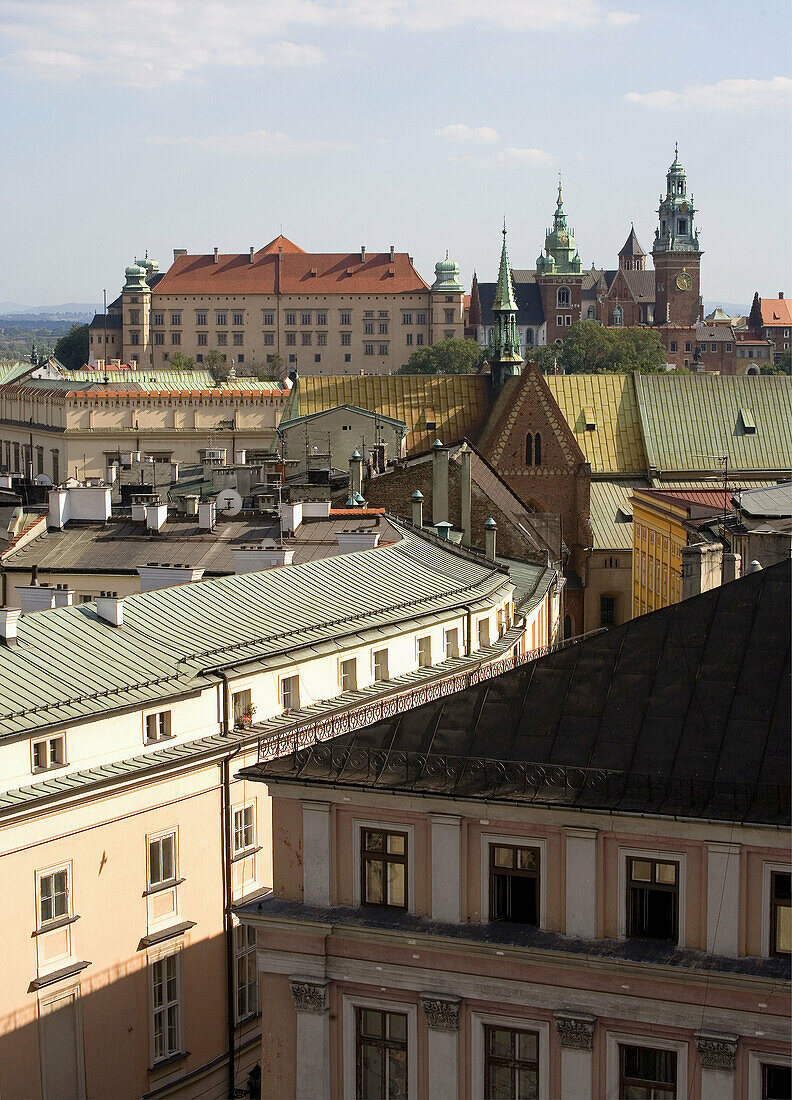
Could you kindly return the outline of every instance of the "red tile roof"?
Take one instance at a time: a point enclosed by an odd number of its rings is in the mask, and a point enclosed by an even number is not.
[[[362,262],[360,252],[345,254],[306,253],[287,239],[280,236],[254,254],[252,262],[249,253],[218,255],[216,263],[214,255],[185,255],[177,257],[154,289],[157,295],[180,294],[385,294],[423,292],[429,287],[415,269],[408,253],[369,253]]]
[[[769,299],[760,299],[762,322],[763,326],[771,327],[776,326],[792,326],[792,311],[789,300],[783,298],[773,298]]]

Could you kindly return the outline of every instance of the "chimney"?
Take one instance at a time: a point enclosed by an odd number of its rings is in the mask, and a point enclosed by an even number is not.
[[[201,580],[204,570],[186,565],[181,566],[162,563],[149,563],[144,566],[138,566],[137,571],[140,578],[141,593],[156,590],[179,584],[190,583]]]
[[[722,583],[725,584],[737,579],[741,576],[741,555],[729,552],[724,552],[722,558]]]
[[[70,589],[65,585],[55,587],[55,607],[71,606],[73,604],[74,590]]]
[[[392,263],[394,262],[395,252],[395,246],[391,244],[390,249],[390,262]]]
[[[461,509],[460,523],[462,530],[462,542],[464,546],[470,546],[472,541],[471,502],[471,464],[472,452],[467,443],[463,443],[460,452],[461,465],[460,470],[460,487]]]
[[[412,495],[412,524],[420,529],[423,525],[423,494],[417,489]]]
[[[762,565],[758,560],[754,559],[749,564],[746,570],[746,574],[751,574],[762,570]]]
[[[438,438],[432,446],[433,454],[432,497],[432,523],[435,527],[439,522],[448,520],[449,479],[449,453]]]
[[[441,521],[434,525],[437,533],[438,537],[444,540],[450,540],[450,532],[452,528],[452,523],[445,521]]]
[[[219,248],[215,245],[213,252],[214,250],[214,255],[213,262],[216,264],[220,263],[219,262]]]
[[[147,504],[145,511],[146,519],[146,526],[149,531],[157,533],[161,531],[167,520],[167,505],[160,503]]]
[[[361,245],[360,253],[361,263],[365,263],[366,257],[366,249],[365,245]]]
[[[21,615],[25,615],[44,610],[50,609],[55,606],[55,589],[47,585],[38,585],[32,577],[33,583],[29,586],[18,586],[16,590],[19,596]]]
[[[718,587],[721,581],[722,569],[722,548],[720,544],[714,545],[701,543],[682,548],[682,600],[686,599]]]
[[[250,256],[249,262],[252,264],[254,263],[254,246],[250,246],[249,254]]]
[[[69,505],[69,491],[65,489],[53,489],[48,492],[48,510],[46,522],[48,529],[62,530],[70,518]]]
[[[784,292],[782,291],[781,290],[778,294],[779,299],[783,300],[784,298]]]
[[[214,530],[216,519],[216,504],[214,500],[202,502],[198,505],[198,525],[200,530],[206,531],[210,531]]]
[[[283,502],[280,507],[281,531],[282,535],[292,535],[298,530],[302,523],[303,515],[303,509],[302,502],[287,503]]]
[[[497,522],[491,517],[486,520],[484,525],[485,531],[485,556],[487,560],[494,562],[496,558],[496,542]]]
[[[350,480],[350,488],[352,496],[360,495],[362,488],[362,474],[363,460],[361,455],[357,449],[356,449],[349,458]]]
[[[102,620],[114,626],[119,627],[123,626],[123,611],[124,597],[97,597],[95,602],[97,614]]]
[[[182,248],[173,248],[173,258],[174,262],[180,257],[187,254],[187,250]]]
[[[12,647],[17,645],[17,630],[18,620],[21,614],[21,609],[4,608],[0,608],[0,639],[5,646]]]
[[[356,531],[338,532],[337,537],[337,543],[339,550],[339,554],[343,554],[375,548],[379,544],[380,536],[380,531]]]
[[[291,565],[294,557],[295,549],[273,546],[242,546],[233,550],[234,572],[238,575],[261,571],[273,568]]]
[[[183,499],[184,515],[192,517],[197,517],[199,508],[199,496],[188,494],[181,499]]]

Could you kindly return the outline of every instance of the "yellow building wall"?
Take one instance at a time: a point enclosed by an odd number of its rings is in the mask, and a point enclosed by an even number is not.
[[[632,618],[680,601],[682,594],[682,548],[688,543],[684,522],[687,514],[685,509],[666,502],[661,505],[637,490],[632,498],[633,514]]]

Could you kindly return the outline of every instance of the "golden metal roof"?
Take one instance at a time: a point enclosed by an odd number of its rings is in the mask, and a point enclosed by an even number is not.
[[[627,374],[574,374],[570,375],[548,375],[545,380],[591,466],[592,473],[642,474],[647,470],[647,461],[642,437],[639,412],[633,377]],[[586,429],[587,422],[594,422],[594,429]]]

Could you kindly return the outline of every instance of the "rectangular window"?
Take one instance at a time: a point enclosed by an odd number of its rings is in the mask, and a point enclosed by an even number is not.
[[[285,315],[285,324],[291,326],[296,325],[296,312],[288,311]]]
[[[385,356],[389,354],[389,344],[385,343],[380,343],[378,346],[378,354],[381,356]]]
[[[374,321],[368,321],[364,323],[364,335],[374,335]]]
[[[207,311],[200,310],[202,311],[196,311],[196,326],[206,326],[208,323],[208,316]]]
[[[732,344],[727,342],[725,346],[725,350],[727,354],[732,352]]]
[[[790,896],[790,885],[792,878],[791,873],[772,871],[771,876],[771,900],[770,954],[778,956],[788,956],[792,950],[792,903]]]
[[[369,356],[374,356],[374,345],[370,343],[366,343],[364,346],[364,355]]]
[[[312,346],[312,333],[308,332],[301,332],[301,346]]]
[[[347,353],[345,353],[344,358],[344,362],[347,363],[351,362],[351,354]]]
[[[170,315],[170,325],[176,327],[180,327],[182,323],[182,316],[180,311],[172,311]]]
[[[445,630],[445,651],[446,659],[459,658],[459,632],[457,628]]]
[[[454,324],[454,309],[444,309],[444,324]]]
[[[361,830],[361,901],[363,905],[375,905],[407,909],[407,833],[365,828]]]
[[[154,1054],[154,1063],[161,1061],[180,1053],[180,988],[179,959],[177,954],[172,954],[151,963],[152,994],[152,1011]]]
[[[615,597],[609,596],[600,596],[600,625],[604,627],[609,627],[615,625]]]
[[[777,1065],[762,1063],[761,1068],[762,1100],[787,1100],[792,1094],[792,1068],[788,1066]]]
[[[168,710],[147,715],[146,718],[146,742],[156,742],[171,737],[171,712]]]
[[[218,347],[223,347],[227,346],[227,333],[217,333],[216,339]]]
[[[685,352],[689,353],[691,350],[691,343],[686,341],[685,346]]]
[[[389,324],[386,322],[380,322],[378,325],[378,335],[389,335]]]
[[[375,681],[385,681],[389,679],[388,662],[388,649],[383,649],[373,652],[373,672]]]
[[[716,353],[717,351],[717,346],[716,342],[711,344],[711,349],[710,349],[712,353]]]
[[[311,325],[312,321],[312,313],[309,311],[301,312],[300,318],[300,322],[302,326],[307,326]]]
[[[416,346],[424,346],[424,333],[416,333]]]
[[[419,667],[428,666],[432,664],[431,655],[431,636],[424,636],[417,638],[417,662]]]
[[[161,346],[159,345],[164,345],[164,333],[160,332],[154,332],[154,345]]]
[[[619,1097],[634,1100],[672,1100],[676,1097],[677,1065],[677,1052],[619,1044]]]
[[[274,325],[275,321],[275,316],[273,311],[266,310],[262,312],[262,323],[266,326],[270,326]]]
[[[408,1062],[407,1049],[407,1014],[382,1011],[358,1006],[355,1010],[356,1026],[356,1100],[372,1100],[376,1098],[391,1100],[407,1097]]]
[[[232,324],[235,326],[243,326],[245,322],[244,312],[233,312],[232,317]]]
[[[286,346],[291,347],[296,346],[296,333],[292,332],[290,333],[286,333],[285,340]]]
[[[351,346],[351,333],[341,333],[341,346]]]
[[[171,332],[171,345],[177,346],[181,344],[181,332]]]
[[[485,1058],[485,1096],[516,1100],[523,1098],[535,1098],[539,1096],[539,1034],[535,1032],[484,1025]]]
[[[412,346],[413,344],[413,334],[408,332],[406,335],[406,345],[408,346]]]
[[[357,689],[356,659],[351,659],[340,661],[339,668],[339,677],[340,685],[343,691],[353,691]]]
[[[327,313],[324,311],[317,311],[316,316],[316,325],[320,327],[327,325]]]
[[[564,319],[563,315],[557,315],[556,322],[557,327],[562,327],[564,324]]]
[[[264,346],[274,346],[274,333],[263,333],[263,342]]]
[[[239,354],[237,358],[237,362],[242,365],[245,361],[245,357],[244,354]]]
[[[288,677],[284,677],[281,682],[281,704],[283,709],[287,711],[299,709],[300,704],[299,697],[299,677],[295,675]]]
[[[131,345],[136,346],[140,345],[140,337],[138,332],[132,332],[130,335],[130,341]]]
[[[425,312],[418,312],[416,316],[416,321],[417,325],[426,325],[427,321],[427,316]]]
[[[240,925],[234,928],[236,1004],[236,1019],[238,1023],[258,1012],[256,950],[256,930],[250,926]]]
[[[234,853],[238,854],[254,846],[255,840],[254,815],[254,805],[248,805],[234,811]]]
[[[135,325],[140,324],[140,309],[131,309],[129,315],[129,323]]]
[[[669,345],[669,348],[670,352],[675,353],[677,350],[677,342],[675,341],[671,341]]]
[[[158,326],[164,325],[164,313],[159,312],[155,312],[152,316],[152,321],[153,325]]]
[[[402,325],[412,325],[413,322],[412,317],[413,317],[412,312],[402,312]]]
[[[197,346],[204,347],[208,346],[208,333],[197,333]]]
[[[232,333],[232,340],[233,346],[239,347],[243,346],[244,340],[244,333]]]
[[[232,693],[232,705],[234,725],[239,726],[243,724],[243,719],[252,717],[253,711],[251,689],[245,689]]]
[[[351,325],[351,312],[340,311],[340,325],[345,326]]]
[[[149,841],[149,888],[173,881],[176,877],[176,834],[172,832]]]
[[[217,327],[222,327],[226,326],[227,322],[227,314],[224,310],[220,312],[216,312],[215,317],[215,323]]]
[[[317,345],[322,347],[327,346],[327,333],[323,332],[319,332],[317,335]]]
[[[37,772],[61,767],[66,763],[65,750],[65,735],[58,736],[35,741],[32,744],[33,771]]]
[[[42,927],[46,924],[69,916],[68,870],[63,868],[53,872],[39,876],[39,926]]]
[[[375,315],[373,310],[364,310],[364,318],[374,318]]]
[[[479,648],[487,648],[490,644],[490,623],[489,618],[485,618],[478,621],[478,636]]]
[[[631,937],[678,941],[679,867],[678,862],[641,858],[628,858],[627,934]]]
[[[539,925],[540,852],[539,848],[490,844],[490,920],[521,923],[535,926]]]
[[[322,359],[322,358],[321,354],[317,353],[315,354],[314,355],[314,363],[321,363]]]
[[[381,319],[388,319],[389,317],[389,311],[378,311],[377,316]]]

